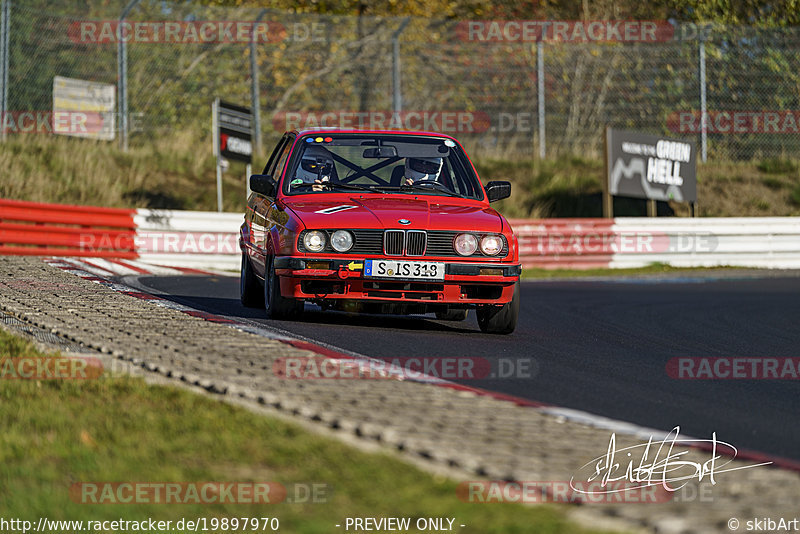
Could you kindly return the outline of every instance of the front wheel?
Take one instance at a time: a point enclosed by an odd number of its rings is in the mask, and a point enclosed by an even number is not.
[[[281,294],[279,280],[275,273],[274,264],[274,256],[268,256],[265,270],[264,291],[264,304],[267,318],[280,320],[289,318],[300,315],[303,309],[303,301],[290,298],[284,298]]]
[[[510,334],[515,330],[519,315],[520,283],[516,282],[512,299],[511,301],[501,306],[489,306],[479,307],[476,311],[479,326],[481,330],[486,333],[499,334]]]
[[[252,266],[246,254],[243,252],[242,257],[240,277],[240,302],[246,307],[259,308],[264,306],[264,294],[260,283],[253,271]]]

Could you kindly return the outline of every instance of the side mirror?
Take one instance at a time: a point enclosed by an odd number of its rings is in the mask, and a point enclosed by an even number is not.
[[[268,197],[275,197],[277,190],[277,182],[269,175],[255,174],[250,176],[249,180],[250,190]]]
[[[511,183],[507,181],[491,181],[486,184],[485,188],[489,202],[492,202],[510,197],[511,193]]]

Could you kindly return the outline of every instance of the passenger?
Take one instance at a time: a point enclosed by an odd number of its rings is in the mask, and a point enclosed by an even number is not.
[[[405,169],[404,173],[405,181],[405,185],[411,185],[416,182],[427,181],[436,181],[440,174],[442,168],[443,162],[442,158],[412,158],[410,157],[405,159]]]
[[[300,185],[307,184],[312,184],[312,191],[320,191],[324,189],[323,183],[329,182],[334,171],[334,161],[329,151],[325,147],[313,145],[306,148],[302,156],[300,165],[295,173],[295,177],[290,184],[293,188]]]

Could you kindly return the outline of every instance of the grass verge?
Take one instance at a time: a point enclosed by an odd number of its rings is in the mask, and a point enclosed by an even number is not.
[[[11,136],[0,151],[0,198],[114,207],[201,210],[216,211],[215,167],[211,151],[210,133],[186,130],[159,137],[145,145],[131,147],[129,152],[121,152],[116,144],[55,136]],[[504,216],[518,218],[559,217],[598,217],[602,215],[601,191],[604,168],[602,160],[579,156],[564,156],[549,160],[502,158],[476,150],[475,163],[482,180],[510,180],[513,185],[512,197],[494,205]],[[800,215],[800,164],[795,160],[771,158],[746,162],[717,161],[698,165],[698,207],[700,216],[781,216]],[[223,211],[242,212],[245,204],[245,165],[233,162],[230,169],[223,174]],[[615,198],[614,209],[616,216],[645,216],[645,200]],[[688,205],[659,203],[659,214],[688,215]],[[254,172],[260,171],[273,147],[275,138],[265,141],[265,155],[253,161]]]
[[[187,131],[176,133],[144,146],[132,146],[128,152],[121,151],[114,143],[52,136],[10,136],[0,151],[0,164],[4,170],[0,177],[0,198],[108,207],[201,210],[216,211],[216,191],[215,164],[211,151],[210,133],[206,136]],[[245,194],[244,165],[232,162],[230,170],[223,174],[223,211],[243,211]]]
[[[464,533],[594,533],[568,522],[557,506],[485,505],[461,502],[456,496],[456,482],[430,475],[387,455],[361,452],[332,439],[316,436],[296,426],[177,388],[147,385],[143,380],[125,377],[83,381],[0,380],[0,516],[34,521],[41,516],[53,520],[177,520],[181,518],[278,517],[282,532],[325,533],[341,530],[334,527],[348,517],[454,517]],[[204,482],[208,481],[253,482],[273,481],[283,484],[292,496],[294,484],[327,483],[327,503],[262,504],[82,504],[71,499],[68,488],[75,482]],[[29,343],[0,329],[0,354],[11,357],[36,357],[42,355]]]
[[[512,198],[496,203],[496,209],[508,217],[521,218],[574,217],[602,217],[602,182],[605,170],[601,160],[572,156],[549,160],[502,160],[487,157],[474,161],[482,180],[508,180],[512,182]],[[698,164],[697,175],[698,212],[700,216],[731,217],[766,216],[800,216],[800,170],[795,160],[773,159],[744,162],[713,162]],[[614,201],[614,215],[619,216],[646,216],[646,202],[641,199],[617,197]],[[658,202],[658,215],[690,216],[688,204]]]

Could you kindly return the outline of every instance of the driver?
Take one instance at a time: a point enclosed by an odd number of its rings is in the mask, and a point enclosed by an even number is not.
[[[329,182],[334,169],[334,162],[330,152],[326,148],[316,145],[312,145],[306,147],[301,159],[300,165],[295,173],[295,177],[290,184],[293,187],[304,184],[312,184],[312,191],[322,191],[324,182]]]
[[[425,181],[436,181],[441,171],[443,163],[442,158],[414,158],[410,157],[405,159],[405,169],[404,173],[405,181],[405,185],[411,185],[416,182]]]

